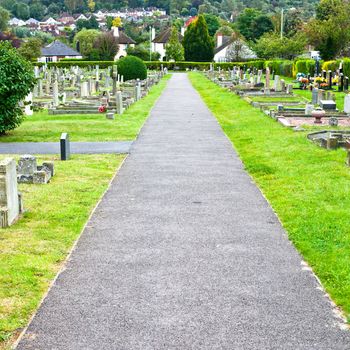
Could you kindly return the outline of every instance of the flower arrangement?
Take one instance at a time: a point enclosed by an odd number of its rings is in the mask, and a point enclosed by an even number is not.
[[[303,77],[304,78],[300,78],[299,82],[303,84],[308,84],[309,82],[309,80],[308,79]]]
[[[321,77],[316,77],[315,80],[315,82],[321,84],[319,83],[323,83],[327,81],[323,78]]]
[[[102,106],[104,105],[98,107],[98,112],[101,113],[105,113],[107,110],[106,106]]]
[[[320,86],[322,88],[328,88],[328,84],[326,83],[321,83]]]

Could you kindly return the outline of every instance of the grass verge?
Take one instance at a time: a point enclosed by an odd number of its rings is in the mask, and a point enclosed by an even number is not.
[[[72,157],[70,161],[65,162],[55,159],[55,168],[56,174],[48,185],[20,185],[20,189],[23,195],[26,212],[22,218],[14,225],[9,228],[0,230],[0,349],[7,349],[19,332],[27,323],[47,289],[50,283],[56,275],[72,246],[76,240],[96,203],[106,189],[112,177],[124,158],[124,155],[80,155]],[[53,156],[40,157],[37,160],[53,160]]]
[[[62,132],[69,132],[71,141],[114,141],[131,140],[135,139],[138,134],[148,115],[150,110],[162,92],[171,76],[169,73],[161,81],[158,85],[152,87],[150,92],[146,97],[134,104],[120,116],[117,115],[115,120],[106,120],[105,113],[93,115],[48,115],[48,111],[36,112],[33,116],[27,117],[21,125],[17,128],[0,137],[0,142],[45,142],[58,141]]]
[[[246,169],[254,179],[278,215],[290,238],[318,276],[333,299],[344,311],[349,321],[350,309],[350,232],[349,228],[350,218],[350,170],[345,165],[345,150],[328,151],[318,147],[306,139],[306,134],[302,132],[294,132],[282,126],[235,95],[209,81],[199,73],[190,73],[191,82],[198,91],[241,157]]]

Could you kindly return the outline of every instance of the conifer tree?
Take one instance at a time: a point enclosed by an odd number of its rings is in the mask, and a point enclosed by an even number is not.
[[[193,21],[186,30],[184,38],[183,43],[185,54],[185,61],[204,62],[208,62],[212,61],[214,54],[214,41],[210,36],[208,32],[208,28],[205,19],[203,15],[199,15],[197,20]]]
[[[171,34],[168,42],[166,45],[166,54],[167,60],[182,61],[184,58],[184,50],[182,45],[179,40],[179,34],[176,26],[173,26],[171,30]]]

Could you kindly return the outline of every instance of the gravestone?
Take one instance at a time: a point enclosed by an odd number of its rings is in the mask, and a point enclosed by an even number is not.
[[[274,89],[276,92],[280,92],[281,90],[280,77],[279,75],[275,75],[274,82]]]
[[[58,83],[57,79],[54,79],[53,86],[53,106],[56,107],[59,105],[58,88]]]
[[[318,104],[319,89],[317,88],[313,88],[312,93],[312,104],[314,105]]]
[[[121,115],[122,113],[123,115],[123,102],[122,95],[121,91],[118,91],[116,94],[116,110],[117,114]]]
[[[344,91],[348,91],[349,89],[349,78],[347,77],[345,77],[344,82]]]
[[[314,109],[314,105],[312,104],[306,104],[305,109],[305,115],[309,115],[308,116],[312,114],[312,112]]]
[[[348,95],[345,95],[344,100],[344,111],[345,113],[350,115],[350,94],[346,94]]]
[[[265,91],[264,89],[265,94],[269,94],[270,92],[270,70],[268,66],[266,69],[266,78]]]
[[[11,225],[17,220],[22,209],[21,197],[18,192],[17,183],[16,161],[12,158],[7,158],[0,161],[0,227],[6,227]]]
[[[287,84],[286,91],[287,94],[293,94],[293,84]]]
[[[320,103],[320,107],[324,110],[336,110],[336,103],[332,100],[321,100]]]
[[[284,92],[286,91],[286,84],[284,79],[281,79],[280,84],[281,82],[281,91]]]
[[[106,113],[106,118],[112,120],[114,120],[115,119],[114,114],[113,112],[110,112]]]
[[[81,83],[80,88],[80,96],[83,97],[88,97],[89,95],[89,89],[88,82],[85,81]]]
[[[338,87],[338,91],[341,92],[344,90],[344,76],[342,72],[339,77]]]
[[[60,143],[60,148],[61,160],[65,160],[63,161],[69,160],[70,156],[70,145],[69,134],[67,133],[63,133],[61,134]]]

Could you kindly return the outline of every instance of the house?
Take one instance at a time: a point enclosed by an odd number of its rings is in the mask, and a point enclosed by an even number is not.
[[[11,19],[10,19],[8,23],[11,26],[18,26],[16,27],[25,26],[26,24],[26,22],[22,20],[15,17]]]
[[[39,27],[39,23],[41,23],[37,20],[33,18],[28,19],[26,22],[25,21],[27,27],[31,28],[32,29],[38,29]]]
[[[81,59],[82,55],[78,52],[63,43],[58,40],[53,41],[53,42],[41,49],[41,57],[37,59],[40,62],[57,62],[61,60],[63,58],[68,58]]]
[[[116,60],[127,55],[126,51],[128,47],[134,47],[136,43],[134,40],[129,37],[122,31],[117,27],[112,27],[112,33],[118,42],[119,48],[117,55],[115,56],[115,60]]]
[[[217,33],[216,47],[214,50],[214,62],[229,62],[257,58],[256,54],[255,54],[243,40],[234,36],[224,36],[220,33]]]
[[[165,59],[166,61],[166,45],[168,42],[170,38],[172,29],[171,26],[163,31],[157,36],[155,36],[155,32],[153,27],[152,30],[152,44],[151,49],[152,47],[152,52],[156,52],[160,54],[160,60],[164,61]],[[180,43],[183,39],[183,35],[179,33],[178,36]]]

